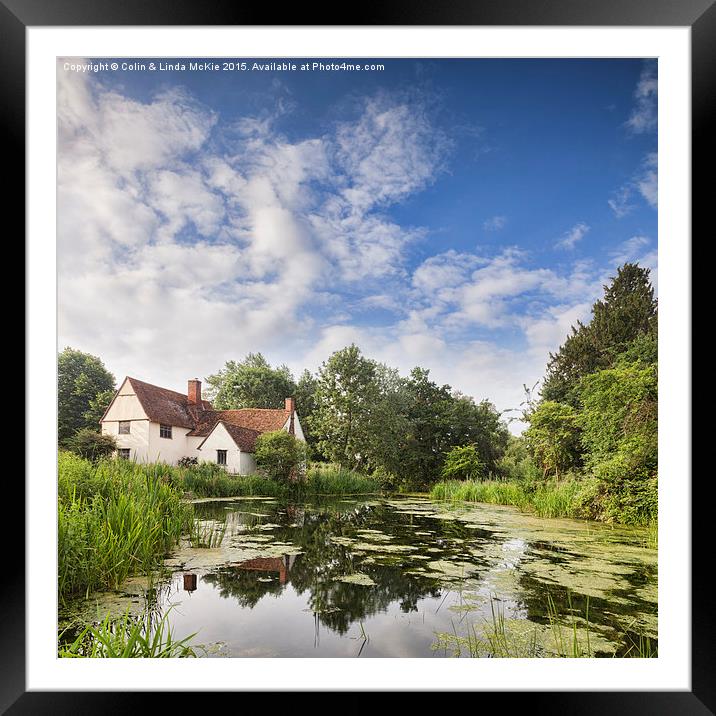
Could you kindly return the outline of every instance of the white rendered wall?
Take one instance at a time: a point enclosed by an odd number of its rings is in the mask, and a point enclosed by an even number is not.
[[[130,459],[140,462],[145,462],[149,460],[150,448],[149,421],[129,381],[125,379],[102,421],[101,432],[115,437],[118,448],[130,448]],[[130,421],[130,434],[119,434],[119,421]]]
[[[128,380],[125,379],[102,422],[125,420],[146,420],[147,416],[145,413]]]
[[[294,412],[294,434],[296,438],[300,440],[305,442],[305,438],[300,422],[298,418],[298,414]],[[288,432],[290,427],[290,422],[291,418],[289,417],[283,425],[283,429]]]
[[[118,434],[119,421],[103,421],[101,430],[102,434],[111,435],[115,437],[118,448],[130,448],[130,454],[129,459],[139,462],[145,462],[149,461],[149,421],[145,419],[143,420],[132,420],[130,424],[130,434]]]
[[[160,435],[160,423],[149,422],[149,452],[151,462],[162,462],[174,465],[183,457],[188,456],[196,456],[196,452],[189,449],[188,442],[191,438],[185,437],[190,429],[172,426],[172,438],[162,438]]]
[[[221,423],[218,423],[202,445],[198,452],[200,461],[217,463],[217,450],[226,450],[227,454],[226,471],[233,473],[241,473],[241,452],[232,438]]]
[[[242,451],[240,455],[240,474],[244,475],[253,474],[257,472],[257,466],[254,454]]]

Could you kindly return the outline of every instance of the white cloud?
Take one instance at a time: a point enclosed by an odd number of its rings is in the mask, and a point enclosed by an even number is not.
[[[634,93],[635,106],[626,124],[630,131],[637,134],[649,132],[657,128],[657,101],[658,91],[657,66],[655,62],[649,61],[644,67],[642,71]]]
[[[643,159],[640,166],[632,178],[613,193],[608,203],[617,218],[622,218],[635,208],[633,199],[640,194],[643,198],[652,208],[657,209],[658,201],[658,156],[656,152],[650,152]]]
[[[275,132],[275,118],[288,109],[285,103],[271,116],[241,118],[219,143],[210,141],[220,117],[180,90],[165,91],[145,101],[134,100],[90,77],[60,72],[58,78],[58,167],[59,341],[101,355],[118,375],[130,374],[181,389],[187,376],[218,369],[224,361],[258,349],[278,356],[289,346],[310,350],[316,320],[312,310],[335,310],[332,287],[402,275],[405,245],[425,234],[420,227],[404,228],[380,214],[383,208],[425,187],[439,170],[447,140],[434,131],[420,103],[406,104],[387,97],[367,99],[356,121],[340,123],[332,133],[292,142]],[[339,327],[327,336],[349,337],[345,329]]]
[[[585,235],[589,232],[590,228],[585,222],[579,222],[570,229],[556,242],[555,247],[570,250],[574,248],[578,242],[582,240]]]
[[[608,204],[617,218],[622,218],[628,214],[635,206],[631,203],[631,199],[633,192],[631,182],[623,185],[612,193],[612,197],[608,200]]]
[[[522,383],[532,384],[542,375],[548,354],[562,342],[572,322],[582,316],[601,289],[604,270],[582,260],[560,270],[532,265],[529,254],[509,247],[491,256],[468,250],[439,251],[414,267],[407,258],[412,243],[430,251],[426,229],[402,225],[385,215],[388,207],[424,189],[440,174],[449,142],[434,127],[421,104],[383,96],[365,99],[356,118],[320,135],[292,141],[276,132],[276,119],[287,107],[277,107],[275,114],[241,118],[227,131],[217,115],[180,91],[165,92],[140,103],[98,83],[95,78],[62,74],[58,87],[58,179],[59,341],[102,356],[118,377],[127,373],[181,391],[188,376],[204,376],[251,351],[263,351],[272,362],[314,369],[334,351],[354,341],[369,356],[398,367],[404,375],[417,364],[431,369],[431,377],[481,399],[487,397],[501,409],[516,407],[523,398]],[[387,323],[359,325],[354,316],[376,306],[395,314]],[[648,198],[651,190],[646,170],[656,167],[656,156],[630,189]],[[576,245],[589,227],[578,223],[564,238]],[[650,257],[650,245],[633,243],[622,248]],[[504,216],[488,219],[493,230],[504,227]]]
[[[483,229],[486,231],[497,231],[501,230],[505,226],[507,222],[507,218],[501,215],[497,215],[486,219],[483,223]]]
[[[658,163],[657,154],[653,152],[647,155],[643,161],[641,170],[635,179],[636,186],[643,197],[652,208],[657,208],[658,198],[658,176],[657,171]]]

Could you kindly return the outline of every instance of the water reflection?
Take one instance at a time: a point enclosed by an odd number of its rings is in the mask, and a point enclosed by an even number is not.
[[[656,634],[656,553],[641,547],[643,537],[635,531],[605,528],[569,520],[538,520],[508,508],[477,506],[454,508],[419,499],[366,501],[344,500],[312,504],[285,504],[271,499],[197,504],[199,518],[226,523],[224,543],[216,550],[180,550],[174,561],[173,587],[158,593],[159,608],[181,603],[170,615],[178,637],[197,631],[203,643],[223,642],[233,656],[442,656],[434,650],[437,633],[466,633],[474,624],[489,621],[494,598],[498,600],[507,620],[522,620],[537,625],[548,624],[548,596],[562,615],[589,613],[590,624],[599,631],[597,642],[605,655],[622,651],[620,624],[629,619]]]

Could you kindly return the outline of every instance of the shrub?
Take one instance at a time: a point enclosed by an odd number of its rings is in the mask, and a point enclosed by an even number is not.
[[[301,473],[305,466],[306,452],[305,443],[284,430],[278,430],[259,435],[256,441],[255,456],[258,466],[268,477],[282,482],[299,481],[302,477]]]
[[[100,434],[89,428],[84,428],[77,431],[68,441],[68,446],[71,451],[84,458],[94,461],[109,456],[116,451],[117,447],[115,438],[111,435]]]
[[[447,454],[441,473],[441,477],[445,480],[455,479],[460,480],[481,480],[485,475],[485,466],[481,461],[474,445],[453,447]]]
[[[578,464],[580,455],[580,429],[577,412],[570,406],[552,401],[543,401],[529,416],[529,427],[524,434],[532,454],[542,466],[544,477],[553,472],[558,479],[561,472]]]
[[[181,458],[177,461],[177,466],[181,467],[185,467],[194,466],[198,465],[198,459],[195,457],[190,457],[186,456]]]

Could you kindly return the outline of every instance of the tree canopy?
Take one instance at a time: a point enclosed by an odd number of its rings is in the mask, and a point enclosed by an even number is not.
[[[216,409],[225,410],[248,408],[282,408],[286,397],[293,397],[296,387],[291,371],[284,364],[274,369],[261,353],[248,353],[242,361],[228,361],[223,369],[207,377],[207,395]]]
[[[95,356],[67,346],[58,356],[58,440],[61,445],[66,445],[78,430],[85,428],[98,432],[100,428],[99,421],[115,390],[115,378],[105,367],[101,359]]]
[[[578,385],[581,378],[597,370],[611,367],[619,356],[635,344],[645,348],[650,339],[654,345],[657,327],[657,303],[649,277],[650,271],[633,263],[626,263],[620,267],[609,285],[604,286],[604,298],[593,303],[592,318],[587,325],[579,321],[556,354],[551,354],[541,392],[541,396],[546,400],[568,403],[576,407]]]

